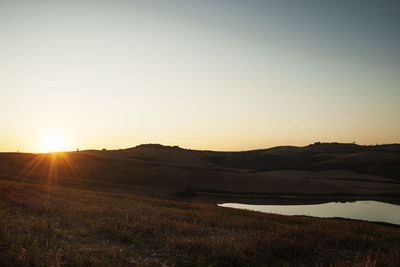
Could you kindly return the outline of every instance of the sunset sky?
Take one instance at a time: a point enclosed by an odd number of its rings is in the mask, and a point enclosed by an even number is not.
[[[318,141],[356,142],[360,144],[391,143],[400,141],[400,1],[183,1],[14,1],[0,0],[0,151],[46,152],[54,145],[60,150],[90,149],[114,149],[130,147],[143,143],[158,143],[196,149],[229,150],[242,150],[284,145],[305,145]]]

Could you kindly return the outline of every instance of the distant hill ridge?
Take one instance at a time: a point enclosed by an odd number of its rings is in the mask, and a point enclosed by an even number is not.
[[[180,146],[169,146],[158,144],[153,144],[149,143],[151,144],[141,144],[137,146],[130,148],[127,149],[134,150],[148,149],[157,150],[183,150],[185,149],[178,147]]]
[[[353,143],[344,143],[332,142],[328,143],[320,142],[316,142],[314,143],[303,147],[297,146],[279,146],[268,148],[264,148],[251,150],[237,151],[223,151],[201,150],[196,150],[184,148],[177,146],[172,146],[153,143],[145,144],[141,144],[134,147],[119,150],[163,150],[165,151],[170,150],[177,151],[181,150],[192,151],[202,151],[224,153],[240,153],[256,151],[265,151],[269,150],[290,149],[307,148],[322,149],[328,152],[336,152],[340,151],[348,153],[352,152],[361,151],[370,151],[391,152],[400,153],[400,144],[388,144],[366,145],[361,145]]]
[[[210,165],[227,168],[242,169],[258,172],[277,170],[309,170],[313,171],[326,170],[346,170],[395,178],[400,180],[400,144],[370,145],[360,145],[352,143],[323,143],[317,142],[304,147],[290,146],[281,146],[263,149],[235,152],[223,152],[203,150],[194,150],[181,148],[178,146],[166,146],[159,144],[142,144],[132,148],[110,151],[121,155],[144,160],[181,163],[185,164],[202,165]]]

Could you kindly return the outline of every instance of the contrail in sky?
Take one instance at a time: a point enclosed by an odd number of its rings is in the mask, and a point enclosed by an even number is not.
[[[54,85],[65,85],[65,84],[58,82],[49,80],[34,78],[31,80],[47,84]]]

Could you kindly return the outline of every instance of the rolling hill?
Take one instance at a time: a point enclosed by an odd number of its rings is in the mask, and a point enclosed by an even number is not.
[[[166,198],[180,198],[206,202],[218,202],[232,200],[247,202],[279,202],[294,198],[299,201],[333,198],[362,198],[383,199],[391,202],[400,200],[400,144],[388,145],[362,146],[355,144],[329,143],[316,143],[305,147],[283,146],[266,149],[238,152],[221,152],[184,149],[176,146],[164,146],[157,144],[147,144],[121,150],[88,150],[84,151],[40,154],[16,153],[0,153],[0,178],[5,179],[33,183],[59,185],[78,188],[127,192],[146,196]]]

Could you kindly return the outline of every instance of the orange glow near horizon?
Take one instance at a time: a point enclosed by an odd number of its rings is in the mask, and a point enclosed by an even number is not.
[[[46,135],[44,135],[42,143],[43,143],[43,151],[46,152],[58,152],[65,151],[67,150],[67,146],[65,138],[62,134],[57,133],[53,132]]]

